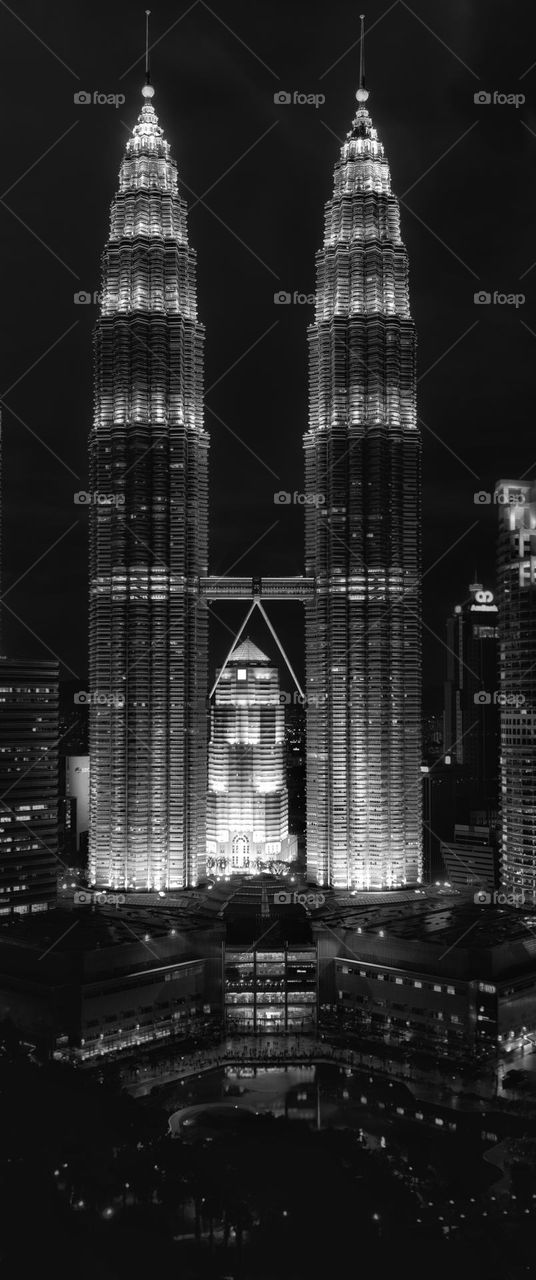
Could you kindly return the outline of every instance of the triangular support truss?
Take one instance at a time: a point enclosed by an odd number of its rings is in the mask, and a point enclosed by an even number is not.
[[[209,702],[213,698],[215,691],[245,628],[254,610],[258,608],[280,652],[303,703],[305,702],[305,695],[281,642],[259,598],[255,597],[235,637],[210,693]]]

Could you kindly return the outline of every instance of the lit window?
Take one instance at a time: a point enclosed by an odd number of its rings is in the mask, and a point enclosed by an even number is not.
[[[242,669],[240,667],[237,671],[237,680],[241,681],[245,681],[247,678],[247,673],[246,669]]]

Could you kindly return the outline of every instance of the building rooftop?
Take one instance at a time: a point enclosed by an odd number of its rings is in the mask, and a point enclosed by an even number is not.
[[[228,660],[230,662],[259,663],[267,663],[271,660],[252,642],[250,638],[246,637],[244,641],[233,650]]]

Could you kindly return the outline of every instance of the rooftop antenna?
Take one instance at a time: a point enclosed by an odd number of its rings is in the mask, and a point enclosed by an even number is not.
[[[364,29],[364,21],[365,15],[361,13],[360,18],[361,27],[360,30],[360,59],[359,82],[359,87],[356,94],[357,102],[362,103],[367,101],[369,94],[365,87],[365,59],[364,38],[365,34]]]
[[[145,13],[146,17],[145,30],[145,83],[142,90],[144,98],[149,99],[154,96],[154,89],[150,82],[149,55],[149,18],[151,11],[146,9]]]

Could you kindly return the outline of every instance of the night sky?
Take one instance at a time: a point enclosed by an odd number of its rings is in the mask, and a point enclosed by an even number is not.
[[[425,665],[427,704],[440,700],[445,615],[465,596],[476,567],[486,585],[493,585],[497,512],[493,505],[474,505],[474,490],[491,490],[497,478],[536,474],[535,392],[536,326],[533,297],[536,274],[536,13],[530,1],[507,4],[493,0],[366,1],[368,105],[390,161],[394,191],[401,199],[402,234],[410,255],[412,310],[419,336],[419,411],[423,422]],[[274,506],[274,490],[303,490],[302,435],[307,425],[307,327],[311,305],[274,306],[274,291],[313,293],[314,255],[322,240],[324,211],[340,143],[354,115],[358,70],[359,5],[344,0],[323,4],[269,0],[174,4],[157,0],[151,17],[152,69],[157,114],[178,163],[182,193],[188,202],[190,242],[197,249],[199,314],[206,327],[206,424],[211,436],[211,572],[294,574],[303,570],[303,518],[300,506]],[[3,277],[1,321],[4,481],[4,648],[11,656],[60,657],[62,677],[87,683],[87,513],[72,497],[88,486],[87,443],[92,411],[92,331],[98,308],[73,305],[75,291],[99,289],[99,264],[125,142],[142,104],[144,8],[126,0],[44,6],[35,0],[0,4],[2,122],[0,216]],[[270,610],[299,672],[303,671],[302,607],[274,605]],[[244,608],[214,608],[213,661],[222,661]],[[76,105],[72,97],[79,91],[126,95],[124,105]],[[274,92],[325,94],[324,105],[277,105]],[[474,305],[477,290],[526,296],[523,304]],[[477,91],[526,95],[524,106],[473,102]]]

